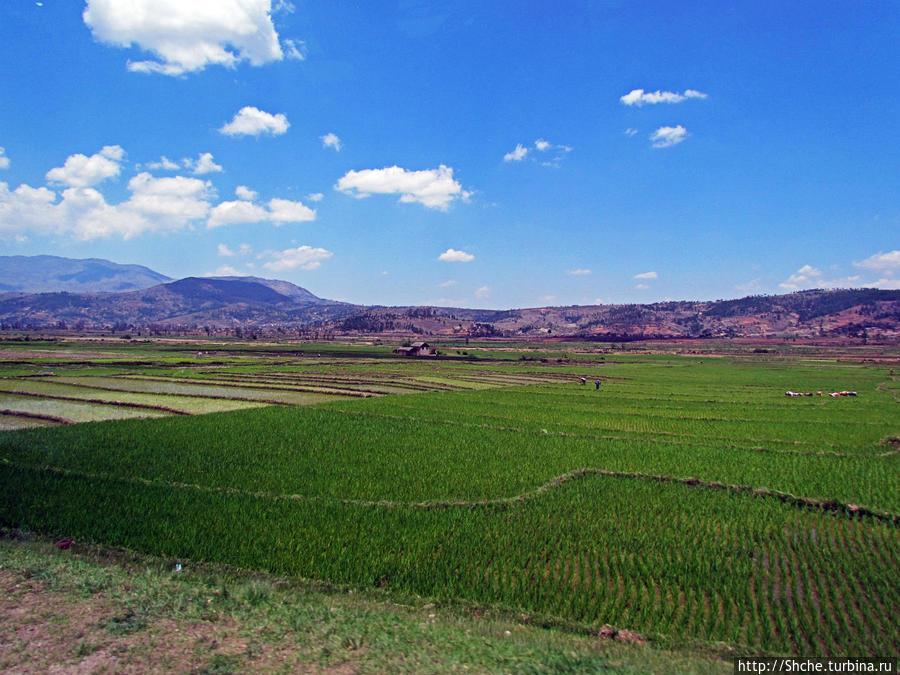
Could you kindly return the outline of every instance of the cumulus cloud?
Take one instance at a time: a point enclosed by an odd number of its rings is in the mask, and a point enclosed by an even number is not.
[[[217,249],[218,255],[222,257],[233,257],[237,254],[232,250],[224,243],[219,243]]]
[[[491,295],[491,288],[487,285],[483,285],[474,291],[474,296],[479,299],[488,299]]]
[[[689,99],[704,99],[709,96],[702,92],[692,89],[687,89],[682,95],[676,92],[664,91],[646,92],[642,89],[635,89],[627,94],[620,97],[620,101],[624,104],[630,106],[636,106],[640,107],[646,104],[671,103],[679,103]]]
[[[128,0],[88,0],[82,17],[97,41],[122,48],[137,47],[154,55],[157,59],[129,62],[128,69],[135,72],[164,74],[174,76],[202,70],[209,65],[219,65],[232,68],[244,60],[255,66],[283,59],[284,54],[270,15],[271,0]],[[288,45],[288,52],[295,59],[294,52],[300,53],[295,42]]]
[[[269,215],[269,219],[276,225],[295,222],[303,222],[315,220],[316,215],[316,211],[305,206],[299,201],[293,201],[275,198],[268,201]]]
[[[447,210],[450,202],[457,198],[467,198],[468,194],[453,177],[453,169],[442,164],[438,169],[410,171],[397,166],[348,172],[335,184],[335,189],[358,198],[364,198],[376,194],[401,194],[400,201],[404,203],[417,202],[429,208]]]
[[[576,276],[590,275],[592,270],[583,268],[581,269],[577,269],[567,270],[567,274],[571,275]]]
[[[525,147],[521,144],[517,144],[515,149],[509,152],[504,155],[504,161],[521,161],[528,155],[529,149]]]
[[[213,161],[213,155],[209,152],[200,154],[196,160],[185,159],[185,167],[191,169],[194,175],[201,175],[209,173],[221,172],[225,169]]]
[[[145,166],[152,170],[168,170],[170,171],[177,170],[182,167],[177,163],[164,156],[162,156],[159,161],[147,163]]]
[[[176,231],[204,221],[209,229],[225,225],[266,221],[276,225],[314,220],[317,213],[299,201],[272,198],[265,205],[255,204],[257,194],[245,186],[239,186],[235,191],[239,199],[215,204],[217,198],[211,182],[203,179],[181,175],[158,178],[143,170],[127,182],[128,198],[113,205],[93,185],[119,173],[125,153],[120,146],[107,146],[94,156],[71,155],[63,166],[52,169],[46,173],[47,182],[61,184],[61,190],[23,185],[13,190],[5,183],[0,183],[0,237],[21,239],[27,235],[62,235],[84,240],[115,236],[128,239],[146,232]],[[216,171],[211,153],[203,153],[195,160],[185,160],[198,174]],[[221,255],[228,255],[230,248],[219,248]],[[249,246],[241,245],[241,255],[250,250]]]
[[[54,168],[47,172],[46,179],[52,183],[58,183],[77,188],[83,188],[95,185],[110,177],[117,176],[121,170],[121,164],[125,154],[123,149],[117,145],[105,146],[97,153],[89,157],[82,154],[75,154],[68,157],[63,166]]]
[[[0,169],[5,169],[9,168],[10,164],[10,159],[6,156],[4,147],[0,147]]]
[[[446,262],[470,262],[474,259],[474,255],[468,253],[460,250],[456,250],[452,248],[449,248],[437,258],[438,260]]]
[[[641,273],[634,275],[633,279],[643,279],[647,280],[652,279],[658,279],[658,274],[654,271],[648,271],[650,272]]]
[[[816,285],[823,273],[810,265],[805,265],[788,277],[786,281],[779,284],[780,287],[787,290],[798,290],[803,286]]]
[[[449,280],[439,283],[439,287],[443,288],[452,287],[458,284],[459,283],[455,280]]]
[[[319,202],[324,198],[324,194],[319,192],[320,193],[311,193],[306,196],[307,200],[313,202]]]
[[[900,290],[900,279],[882,278],[871,284],[873,287],[885,290]]]
[[[853,262],[855,266],[873,270],[879,270],[900,271],[900,250],[895,250],[885,253],[880,252],[860,261]]]
[[[256,199],[259,194],[255,191],[254,191],[243,185],[240,185],[235,188],[235,194],[239,199],[244,200],[252,201]]]
[[[241,276],[240,272],[235,268],[229,265],[224,265],[217,268],[214,273],[205,275],[206,276]]]
[[[120,236],[127,239],[148,231],[163,231],[180,229],[205,216],[211,206],[209,202],[211,187],[208,182],[186,177],[156,178],[147,173],[140,173],[129,181],[130,198],[118,204],[108,204],[102,194],[92,187],[68,187],[59,195],[47,188],[36,188],[24,185],[11,192],[5,183],[0,184],[0,234],[65,234],[84,240],[113,236]],[[85,183],[84,175],[74,172],[61,177]]]
[[[340,139],[335,133],[329,133],[320,137],[323,147],[328,148],[332,148],[337,151],[340,151],[342,148],[342,144]]]
[[[235,224],[247,224],[268,221],[278,226],[286,223],[312,221],[316,216],[315,210],[310,209],[298,201],[293,201],[275,198],[268,201],[267,208],[245,199],[221,202],[210,210],[207,227],[212,228]]]
[[[654,148],[663,148],[672,146],[682,142],[687,136],[687,131],[683,126],[679,125],[675,127],[666,126],[661,127],[651,134],[650,139]]]
[[[785,281],[779,284],[781,288],[790,291],[812,288],[844,288],[860,286],[865,286],[886,287],[878,286],[878,282],[874,283],[861,283],[861,275],[855,275],[832,278],[827,278],[822,271],[810,265],[805,265],[794,273]],[[892,272],[888,271],[889,277]],[[880,281],[891,281],[888,279]]]
[[[212,228],[228,225],[255,223],[265,221],[270,216],[265,208],[246,200],[239,200],[235,201],[225,201],[218,204],[210,210],[207,227]]]
[[[275,272],[282,272],[296,269],[307,270],[313,270],[318,268],[324,260],[332,257],[333,253],[321,248],[315,248],[306,245],[298,247],[269,253],[271,260],[262,265],[266,269]]]
[[[273,115],[252,106],[245,106],[236,113],[231,121],[219,129],[220,133],[231,136],[251,135],[258,136],[264,133],[274,135],[280,135],[285,133],[290,125],[285,115],[280,113]]]
[[[638,133],[638,129],[634,128],[628,128],[622,133],[627,136],[631,137],[637,134]]]

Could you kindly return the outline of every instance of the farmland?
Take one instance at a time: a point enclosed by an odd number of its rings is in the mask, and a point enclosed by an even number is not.
[[[900,427],[897,412],[900,384],[889,372],[895,351],[737,350],[726,356],[609,349],[609,345],[505,346],[446,350],[445,359],[419,360],[392,357],[387,346],[138,343],[5,343],[0,398],[0,480],[11,488],[0,494],[0,524],[184,560],[209,561],[292,576],[509,609],[531,622],[581,632],[629,630],[666,645],[719,644],[738,653],[883,656],[900,652],[900,589],[894,574],[900,561]],[[857,397],[816,396],[842,390],[857,391]],[[814,393],[810,397],[786,398],[787,389]]]

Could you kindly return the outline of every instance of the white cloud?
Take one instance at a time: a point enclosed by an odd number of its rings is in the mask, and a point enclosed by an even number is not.
[[[734,286],[735,290],[743,292],[750,292],[758,290],[761,288],[761,281],[758,277],[742,284],[738,284]]]
[[[0,147],[0,169],[5,169],[9,168],[10,164],[10,160],[5,154],[5,149],[2,147]]]
[[[217,268],[214,273],[205,275],[206,276],[242,276],[238,270],[231,266],[227,265],[224,265]]]
[[[220,65],[231,68],[244,60],[255,66],[283,59],[284,55],[270,16],[271,0],[128,0],[88,0],[82,17],[95,38],[103,43],[125,48],[136,46],[155,55],[157,60],[128,62],[128,70],[146,73],[158,73],[175,76],[204,69],[208,65]]]
[[[479,299],[488,299],[491,295],[491,288],[487,285],[483,285],[474,291],[474,296]]]
[[[591,274],[591,270],[582,268],[583,269],[577,269],[567,270],[567,274],[575,276],[582,276]]]
[[[291,60],[296,60],[300,61],[305,60],[306,45],[304,41],[291,39],[283,39],[282,44],[286,57]]]
[[[269,254],[273,259],[263,264],[265,269],[275,272],[282,272],[296,269],[313,270],[319,268],[322,261],[332,257],[333,253],[321,248],[314,248],[305,245],[297,248],[289,249],[278,252],[273,252]]]
[[[515,149],[509,152],[504,155],[504,161],[521,161],[525,158],[529,151],[527,148],[520,144],[517,144]]]
[[[675,92],[666,91],[646,92],[642,89],[635,89],[625,95],[620,97],[620,101],[624,104],[630,106],[636,106],[640,107],[646,104],[670,103],[679,103],[689,99],[706,99],[708,95],[697,90],[689,89],[682,94]]]
[[[223,167],[217,164],[213,160],[213,155],[207,152],[198,155],[196,160],[185,159],[185,167],[192,169],[193,175],[201,175],[209,173],[219,172],[223,172]]]
[[[246,200],[221,202],[211,209],[207,223],[208,229],[226,225],[254,223],[265,221],[269,218],[269,213],[263,207]]]
[[[647,280],[652,279],[658,279],[658,273],[654,271],[648,271],[650,272],[641,273],[634,275],[633,279],[643,279]]]
[[[82,154],[75,154],[68,157],[63,166],[54,168],[47,172],[46,178],[49,182],[62,184],[78,188],[90,187],[108,178],[119,175],[121,168],[121,163],[124,158],[124,150],[118,145],[104,147],[97,153],[89,157]]]
[[[233,257],[237,254],[226,245],[220,242],[217,249],[219,256],[224,257]]]
[[[830,279],[825,278],[822,271],[809,265],[805,265],[794,273],[785,281],[778,285],[785,290],[794,291],[813,287],[824,288],[845,288],[859,285],[861,277],[856,275]]]
[[[809,265],[805,265],[788,277],[786,281],[779,284],[780,287],[787,290],[798,290],[804,285],[808,286],[817,284],[817,279],[821,278],[821,271]]]
[[[628,128],[622,133],[627,136],[631,137],[637,134],[638,133],[638,129],[634,128]]]
[[[666,126],[658,128],[650,137],[654,148],[663,148],[672,146],[682,142],[687,136],[687,131],[683,126],[679,125],[675,127]]]
[[[252,201],[256,199],[259,194],[255,191],[254,191],[243,185],[240,185],[235,188],[235,194],[239,199],[243,200]]]
[[[57,215],[61,212],[56,202],[57,197],[56,193],[44,187],[36,188],[23,184],[13,191],[9,190],[7,183],[0,181],[0,235],[11,236],[38,235],[56,232],[64,228],[64,222]]]
[[[641,283],[635,285],[635,289],[640,290],[647,290],[651,287],[649,285]]]
[[[458,284],[459,283],[455,280],[448,280],[439,284],[439,287],[443,288],[452,287]]]
[[[321,201],[324,197],[324,193],[311,193],[306,196],[308,201],[317,202]]]
[[[853,262],[855,266],[873,270],[879,270],[900,271],[900,250],[895,250],[885,253],[880,252],[860,261]]]
[[[474,255],[468,253],[460,250],[456,250],[452,248],[449,248],[437,258],[438,260],[446,262],[470,262],[474,259]]]
[[[552,294],[549,294],[538,297],[538,304],[548,305],[554,301],[555,301],[557,296]]]
[[[554,156],[548,160],[540,163],[544,166],[548,166],[558,168],[565,154],[572,151],[572,147],[564,145],[556,145],[542,138],[540,138],[534,141],[534,149],[538,152],[545,153],[552,151]],[[531,149],[519,143],[513,151],[509,152],[504,155],[504,161],[508,162],[513,161],[522,161],[528,157]]]
[[[368,197],[374,194],[401,194],[400,201],[404,203],[418,202],[427,207],[446,210],[453,199],[468,196],[463,191],[459,182],[453,179],[453,169],[442,164],[438,169],[410,171],[397,166],[348,172],[335,184],[335,189],[358,198]]]
[[[238,252],[241,255],[249,255],[252,251],[252,246],[246,243],[242,243],[239,247]]]
[[[278,135],[284,134],[288,129],[290,125],[285,115],[280,113],[273,115],[252,106],[245,106],[238,111],[231,121],[219,129],[220,133],[231,136],[248,135],[258,136],[263,133]]]
[[[171,171],[179,169],[180,165],[164,156],[162,156],[158,162],[152,162],[145,164],[146,168],[153,170],[167,170]]]
[[[342,144],[339,138],[335,133],[329,133],[320,137],[323,147],[328,148],[328,147],[332,148],[337,151],[340,151],[342,148]]]
[[[883,278],[871,284],[873,287],[886,290],[900,290],[900,279]]]
[[[276,225],[287,223],[313,221],[316,216],[316,211],[305,206],[299,201],[293,201],[275,198],[268,201],[269,215],[269,219]]]

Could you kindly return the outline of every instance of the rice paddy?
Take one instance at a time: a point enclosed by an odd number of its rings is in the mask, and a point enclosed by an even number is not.
[[[491,357],[420,360],[393,358],[385,347],[342,356],[253,351],[231,344],[229,354],[173,363],[157,353],[129,364],[17,362],[0,381],[0,426],[7,420],[93,422],[0,433],[0,481],[15,488],[0,495],[0,524],[185,559],[205,560],[344,584],[383,587],[447,602],[464,601],[508,608],[534,620],[595,632],[610,624],[668,644],[724,644],[740,653],[885,656],[900,651],[898,564],[900,560],[900,385],[883,362],[816,355],[717,358],[658,354],[618,354],[568,346],[542,361]],[[856,390],[858,397],[834,398],[816,392]],[[787,389],[810,390],[812,397],[786,398]]]

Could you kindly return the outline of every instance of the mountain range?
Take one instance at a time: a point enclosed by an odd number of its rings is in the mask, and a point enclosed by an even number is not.
[[[252,277],[190,277],[174,281],[145,267],[112,263],[101,259],[76,260],[51,256],[0,257],[0,329],[40,329],[113,330],[126,332],[197,331],[221,333],[318,333],[407,337],[411,335],[442,337],[573,337],[603,339],[726,337],[865,337],[900,340],[900,290],[857,289],[809,290],[783,295],[749,297],[732,300],[663,302],[649,304],[599,305],[493,310],[435,307],[399,307],[363,306],[323,299],[290,282]]]

